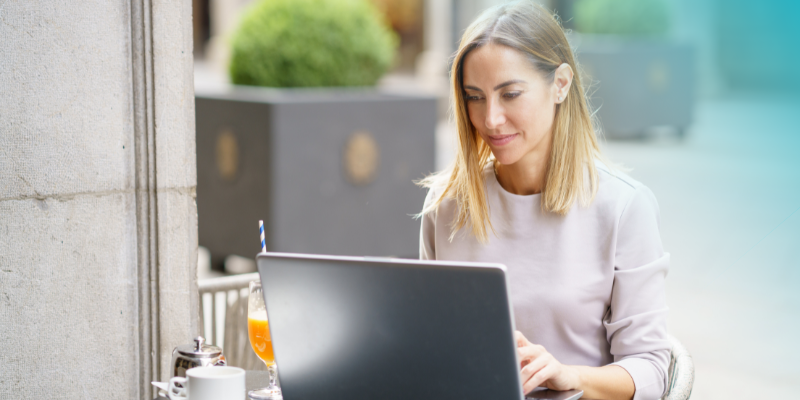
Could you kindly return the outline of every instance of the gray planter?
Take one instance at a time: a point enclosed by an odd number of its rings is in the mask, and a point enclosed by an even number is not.
[[[592,84],[589,92],[592,104],[602,125],[606,138],[629,138],[642,136],[649,128],[665,126],[673,127],[682,135],[692,121],[695,82],[694,65],[694,50],[690,45],[655,39],[639,39],[600,35],[575,35],[570,38],[575,49],[578,62],[588,80],[585,84]]]
[[[436,98],[392,95],[364,89],[286,90],[255,88],[235,88],[224,93],[196,93],[197,160],[198,164],[197,193],[199,243],[210,250],[213,264],[218,267],[225,256],[234,254],[251,257],[260,251],[258,219],[264,220],[268,251],[348,255],[417,257],[419,225],[410,215],[420,211],[426,193],[412,182],[434,171],[436,110]]]

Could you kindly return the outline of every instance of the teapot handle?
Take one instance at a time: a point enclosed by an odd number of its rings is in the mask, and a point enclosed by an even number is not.
[[[174,377],[170,379],[169,388],[167,392],[169,399],[174,400],[184,400],[188,399],[186,391],[186,383],[187,379],[183,377]],[[175,386],[177,382],[182,386]]]
[[[216,366],[227,366],[227,363],[224,355],[221,354],[219,358],[213,365]]]

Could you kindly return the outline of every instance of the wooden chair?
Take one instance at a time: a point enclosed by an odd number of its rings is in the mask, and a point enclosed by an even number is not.
[[[249,370],[266,370],[266,366],[253,351],[248,338],[247,321],[249,282],[260,279],[258,273],[244,274],[198,280],[201,303],[200,328],[206,342],[219,346],[223,349],[227,364]],[[205,331],[205,315],[210,310],[211,320],[211,330]],[[218,336],[219,331],[225,332]]]
[[[691,356],[685,347],[673,336],[669,335],[669,339],[672,345],[672,349],[670,359],[670,364],[668,368],[668,384],[666,392],[661,400],[689,400],[694,382],[694,364]]]

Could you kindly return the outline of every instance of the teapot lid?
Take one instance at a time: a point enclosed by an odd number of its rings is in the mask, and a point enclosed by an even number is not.
[[[175,350],[181,354],[184,355],[197,358],[203,358],[210,357],[208,358],[219,357],[222,352],[221,348],[213,345],[205,345],[204,343],[205,339],[201,336],[199,336],[194,339],[194,344],[186,344],[177,346]]]

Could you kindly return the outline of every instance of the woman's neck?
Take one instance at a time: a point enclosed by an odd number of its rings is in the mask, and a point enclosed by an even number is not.
[[[502,164],[495,161],[495,174],[500,185],[507,191],[513,194],[520,195],[529,195],[538,194],[543,191],[546,179],[547,162],[549,157],[549,151],[543,154],[531,153],[516,163],[508,165]]]

